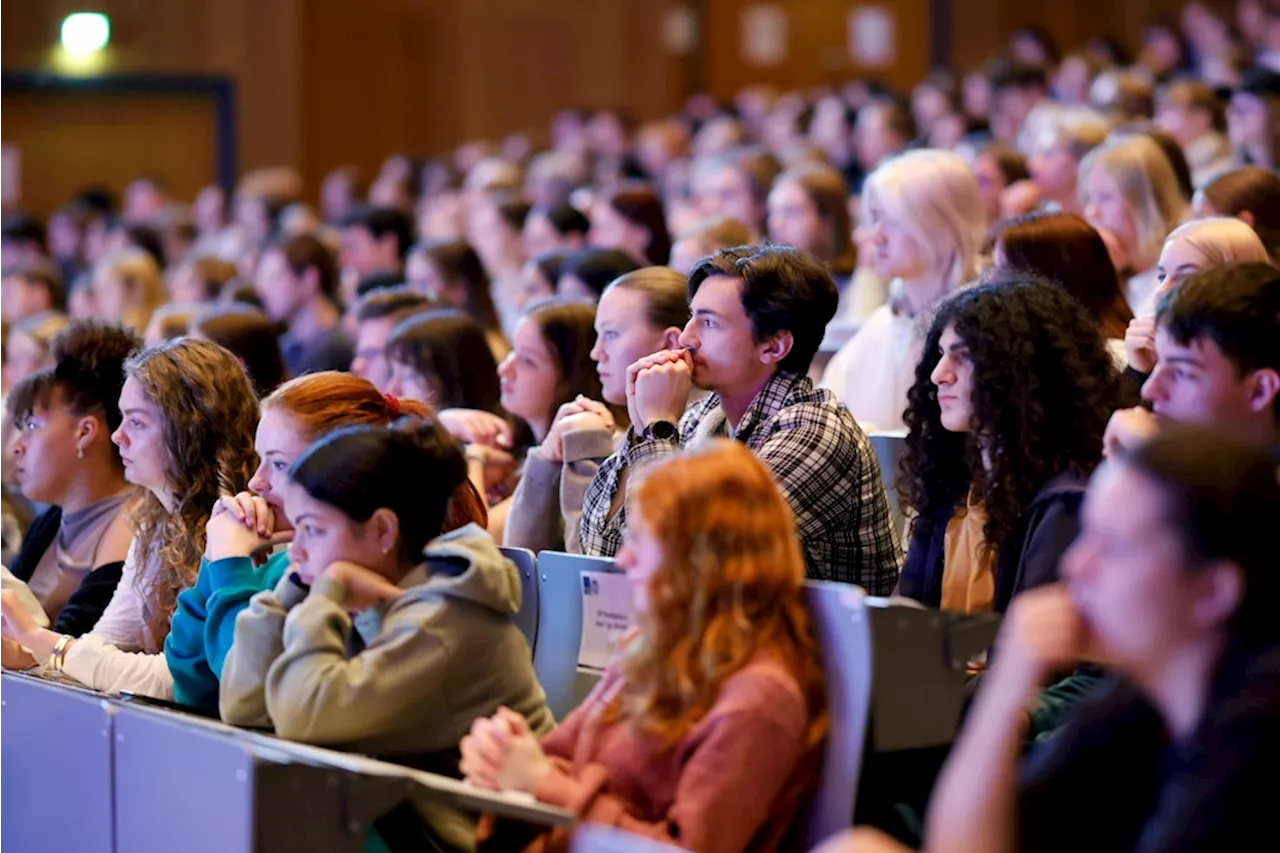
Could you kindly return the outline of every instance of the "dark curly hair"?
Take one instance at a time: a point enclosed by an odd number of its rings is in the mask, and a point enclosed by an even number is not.
[[[160,408],[164,418],[163,433],[169,457],[167,476],[169,489],[178,501],[170,512],[152,492],[137,515],[136,554],[144,562],[157,555],[159,567],[155,577],[139,572],[138,589],[150,606],[143,641],[148,652],[161,650],[180,591],[194,583],[205,544],[205,527],[217,498],[245,490],[258,461],[253,446],[258,419],[258,402],[245,371],[231,352],[213,342],[181,337],[135,354],[125,364],[125,375],[137,380],[147,397]]]
[[[1111,413],[1125,401],[1125,389],[1114,361],[1094,322],[1080,305],[1053,283],[1037,278],[1012,278],[992,281],[961,291],[942,303],[931,325],[903,419],[908,429],[901,478],[904,503],[916,512],[914,534],[929,537],[972,492],[984,502],[987,518],[984,530],[985,546],[997,556],[1024,511],[1048,480],[1067,471],[1086,477],[1101,460],[1103,434]],[[972,422],[969,432],[951,432],[942,425],[937,390],[931,378],[940,358],[940,338],[952,326],[967,347],[972,365]],[[983,464],[983,451],[990,463],[989,472]]]

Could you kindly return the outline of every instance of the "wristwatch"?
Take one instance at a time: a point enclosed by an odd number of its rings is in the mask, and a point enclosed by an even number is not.
[[[666,420],[658,420],[649,425],[643,432],[643,437],[647,439],[654,439],[666,441],[674,440],[678,438],[678,429],[676,425]]]

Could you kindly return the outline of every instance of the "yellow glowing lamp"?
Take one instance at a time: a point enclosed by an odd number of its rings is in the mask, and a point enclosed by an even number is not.
[[[60,40],[65,51],[72,57],[86,57],[95,53],[107,45],[110,38],[110,22],[107,15],[93,12],[79,12],[68,15],[61,23]]]

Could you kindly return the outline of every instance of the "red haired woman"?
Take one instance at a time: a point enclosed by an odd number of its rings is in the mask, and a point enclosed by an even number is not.
[[[818,748],[827,728],[822,673],[804,597],[805,570],[792,515],[765,466],[741,444],[720,441],[706,451],[660,464],[636,485],[625,545],[616,558],[630,580],[636,623],[619,656],[585,702],[539,743],[524,720],[505,708],[492,718],[478,720],[462,743],[462,770],[474,785],[531,792],[540,801],[576,811],[581,820],[613,824],[703,853],[737,853],[778,849],[790,829],[799,802],[816,779]],[[531,850],[566,850],[568,836],[561,830],[534,839]],[[512,849],[501,824],[490,841],[495,849]]]

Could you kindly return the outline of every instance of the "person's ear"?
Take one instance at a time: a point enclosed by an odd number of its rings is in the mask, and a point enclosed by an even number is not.
[[[680,349],[679,339],[682,333],[681,329],[674,327],[668,327],[663,333],[663,345],[664,349],[671,350]]]
[[[1200,593],[1192,607],[1192,619],[1197,626],[1205,628],[1219,627],[1227,623],[1240,608],[1245,592],[1245,579],[1242,569],[1232,561],[1216,561],[1212,566],[1201,571]]]
[[[1253,228],[1255,225],[1255,216],[1250,210],[1241,210],[1236,216],[1236,218]]]
[[[1280,373],[1271,368],[1263,368],[1252,372],[1251,377],[1251,385],[1249,403],[1253,411],[1261,413],[1274,411],[1276,397],[1280,390]]]
[[[399,525],[399,518],[391,509],[383,507],[375,511],[366,524],[366,529],[370,534],[380,551],[385,555],[392,553],[398,545],[400,537]]]
[[[105,427],[95,416],[84,416],[77,421],[75,427],[75,442],[78,455],[82,455],[93,443],[101,430]]]
[[[760,361],[765,364],[776,365],[783,361],[791,352],[794,342],[793,334],[788,330],[782,330],[772,336],[760,345]]]

